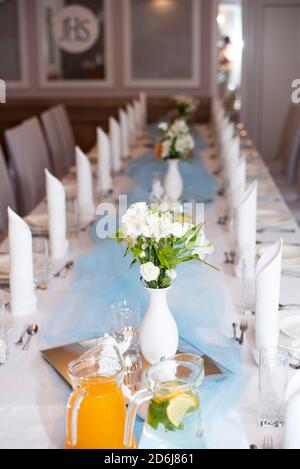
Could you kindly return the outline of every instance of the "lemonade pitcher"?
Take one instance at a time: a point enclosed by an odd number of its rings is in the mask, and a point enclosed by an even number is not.
[[[203,430],[200,405],[199,389],[204,377],[204,363],[201,358],[196,362],[180,360],[175,357],[158,363],[148,368],[145,376],[149,387],[140,391],[131,399],[127,413],[124,442],[126,447],[131,447],[133,440],[133,431],[136,414],[139,406],[149,402],[148,410],[139,446],[140,449],[188,449],[205,448],[205,441],[203,435]]]
[[[123,363],[121,357],[118,361],[118,352],[111,358],[105,355],[99,352],[87,354],[69,364],[68,371],[74,390],[69,399],[67,407],[67,433],[65,447],[69,449],[121,449],[125,447],[123,441],[126,413],[126,409],[121,386],[123,381]]]

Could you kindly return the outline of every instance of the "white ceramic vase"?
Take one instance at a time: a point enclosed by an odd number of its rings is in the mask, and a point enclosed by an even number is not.
[[[142,322],[139,335],[141,352],[148,363],[152,364],[158,362],[162,357],[169,358],[175,355],[178,349],[179,337],[177,325],[169,308],[167,300],[167,294],[171,287],[164,289],[155,289],[145,288],[149,296],[149,303],[147,311]]]
[[[173,202],[178,202],[182,194],[183,190],[183,183],[181,175],[179,169],[178,165],[180,160],[176,159],[169,159],[168,162],[168,170],[164,182],[165,192],[170,202],[175,203]]]

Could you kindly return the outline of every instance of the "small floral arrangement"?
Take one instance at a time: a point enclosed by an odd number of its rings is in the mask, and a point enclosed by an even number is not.
[[[193,151],[195,147],[195,143],[193,138],[190,133],[189,128],[184,120],[176,120],[174,123],[170,124],[163,122],[158,125],[158,127],[162,135],[159,143],[157,146],[157,155],[165,160],[172,159],[186,159],[191,156]]]
[[[199,100],[196,98],[192,96],[184,95],[178,95],[174,96],[175,111],[177,116],[183,118],[188,118],[192,116],[195,112],[197,109],[199,105]]]
[[[168,288],[176,277],[176,268],[179,264],[194,260],[202,262],[206,264],[205,257],[213,252],[213,246],[205,237],[202,224],[195,225],[191,223],[178,221],[178,216],[173,212],[169,210],[162,211],[158,206],[149,206],[146,202],[142,202],[131,205],[125,214],[122,218],[121,226],[116,236],[119,243],[124,243],[126,247],[125,257],[130,253],[134,256],[130,267],[140,262],[140,270],[141,278],[147,288],[157,289]]]

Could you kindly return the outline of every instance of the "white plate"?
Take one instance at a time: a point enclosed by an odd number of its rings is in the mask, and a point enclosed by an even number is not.
[[[300,314],[293,314],[295,315],[290,315],[285,317],[281,319],[280,325],[280,329],[282,333],[283,333],[290,338],[296,340],[300,342]]]
[[[271,196],[278,195],[278,190],[274,184],[269,181],[259,181],[258,186],[258,192],[260,196],[273,195]]]
[[[295,351],[299,352],[300,350],[300,339],[298,339],[292,338],[285,334],[282,329],[282,323],[285,330],[285,321],[289,318],[296,318],[295,321],[300,321],[300,310],[295,308],[296,309],[285,309],[281,311],[280,312],[280,325],[279,346],[280,346],[290,351]]]
[[[287,212],[278,210],[268,209],[258,209],[257,212],[257,221],[258,225],[273,225],[286,222],[291,221],[291,215]]]
[[[2,317],[4,329],[7,335],[11,333],[13,331],[14,327],[14,323],[15,323],[13,314],[12,314],[8,311],[7,310],[4,314],[4,316]],[[1,326],[2,328],[2,323]]]
[[[26,223],[34,230],[39,230],[48,232],[48,214],[32,214],[34,215],[30,215],[25,218]]]
[[[0,254],[0,279],[5,279],[9,278],[10,266],[10,259],[9,254]]]
[[[282,268],[284,269],[288,269],[289,267],[293,267],[300,266],[300,246],[296,246],[287,244],[283,244],[282,251]],[[267,248],[268,248],[273,244],[268,243],[261,245],[257,246],[257,253],[259,256],[263,255]]]
[[[63,183],[66,194],[66,198],[69,199],[67,200],[74,199],[77,197],[77,186],[76,182],[68,181],[67,181]]]

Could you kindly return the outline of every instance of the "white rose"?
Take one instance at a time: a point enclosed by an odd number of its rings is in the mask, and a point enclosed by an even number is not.
[[[175,280],[177,278],[177,274],[175,270],[173,269],[169,270],[168,271],[167,269],[166,274],[171,280]]]
[[[162,132],[166,132],[168,129],[168,124],[165,122],[163,122],[158,125],[158,129],[162,131]]]
[[[162,154],[161,152],[162,158],[167,158],[169,155],[170,154],[171,142],[170,140],[165,140],[162,144]]]
[[[172,235],[178,238],[180,238],[184,236],[190,228],[192,226],[187,223],[182,223],[176,222],[172,224],[171,230],[170,230]]]
[[[146,282],[156,281],[158,278],[160,274],[160,269],[151,262],[147,262],[149,263],[142,264],[140,268],[140,271],[141,275]]]

